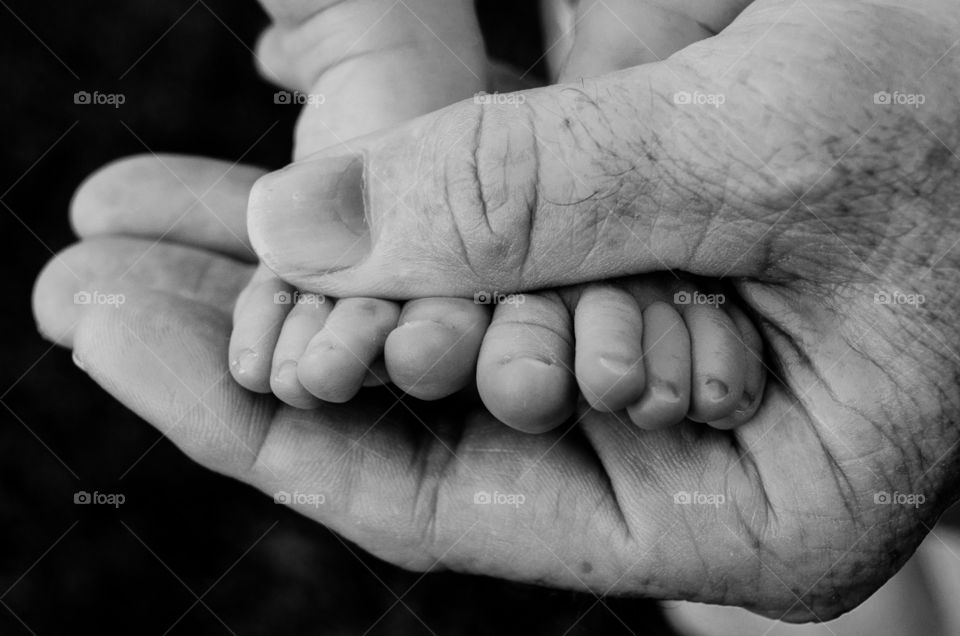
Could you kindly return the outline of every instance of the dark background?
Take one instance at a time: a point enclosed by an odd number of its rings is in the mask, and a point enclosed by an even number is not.
[[[568,634],[666,633],[654,604],[640,600],[606,599],[447,573],[422,575],[402,571],[377,560],[249,488],[196,467],[151,428],[115,402],[72,365],[69,352],[51,347],[38,336],[29,308],[32,280],[52,254],[73,242],[66,214],[72,191],[88,173],[114,158],[149,151],[195,153],[279,168],[288,160],[296,108],[273,105],[273,89],[256,76],[249,49],[267,20],[253,0],[118,0],[108,1],[0,0],[0,230],[3,240],[2,364],[0,368],[0,634],[363,634]],[[527,69],[542,53],[533,2],[479,1],[490,51]],[[73,494],[79,490],[125,494],[122,508],[73,505]],[[73,94],[82,90],[125,94],[123,107],[74,105]]]

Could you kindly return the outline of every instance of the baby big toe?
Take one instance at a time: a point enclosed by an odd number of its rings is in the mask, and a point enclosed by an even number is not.
[[[502,422],[515,429],[530,433],[546,432],[563,423],[574,411],[577,393],[576,383],[572,372],[573,358],[572,327],[568,310],[556,294],[527,294],[512,296],[512,302],[497,305],[482,344],[477,367],[477,384],[480,395],[487,409]]]
[[[403,307],[397,327],[387,338],[384,350],[384,356],[389,377],[398,388],[419,399],[434,400],[449,396],[470,384],[475,376],[480,346],[490,321],[489,308],[472,300],[453,298],[426,298],[407,302]]]

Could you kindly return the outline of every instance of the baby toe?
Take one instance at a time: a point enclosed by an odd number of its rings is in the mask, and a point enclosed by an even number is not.
[[[745,383],[745,353],[739,330],[729,315],[718,305],[694,302],[680,306],[690,336],[692,365],[690,410],[687,417],[698,422],[710,422],[720,420],[734,413],[742,399]],[[710,298],[701,294],[700,298]]]
[[[297,408],[306,409],[315,408],[321,402],[306,390],[301,383],[298,376],[298,363],[313,338],[323,327],[333,307],[333,301],[316,294],[303,294],[297,293],[296,302],[284,322],[274,352],[270,382],[271,390],[282,401]]]
[[[333,308],[322,329],[311,339],[299,361],[297,370],[299,379],[304,388],[316,397],[324,401],[341,403],[351,400],[364,384],[366,377],[383,351],[383,346],[388,334],[396,325],[400,307],[394,302],[376,299],[350,298],[339,300]]]
[[[484,337],[477,366],[477,385],[482,400],[489,411],[502,422],[515,429],[530,433],[546,432],[563,423],[573,413],[577,395],[576,383],[572,372],[573,360],[572,328],[569,311],[556,294],[527,294],[510,297],[513,302],[498,304],[494,310],[492,322]]]
[[[651,304],[642,312],[643,330],[642,341],[645,366],[646,384],[641,398],[627,409],[629,417],[637,426],[649,430],[656,430],[682,422],[689,408],[691,370],[690,337],[681,315],[674,307],[659,301]]]
[[[241,386],[258,393],[269,393],[271,389],[270,382],[273,353],[290,306],[289,301],[293,292],[291,287],[261,266],[239,297],[233,313],[233,325],[228,352],[229,366],[232,376]]]
[[[583,290],[577,303],[574,319],[576,340],[575,373],[582,394],[593,409],[605,412],[618,412],[637,402],[643,395],[645,384],[645,371],[642,342],[643,330],[642,311],[633,296],[620,288],[603,285],[590,285]]]
[[[490,321],[489,308],[472,300],[453,298],[427,298],[407,302],[402,309],[397,328],[391,332],[385,343],[384,356],[389,377],[398,388],[419,399],[436,400],[450,395],[467,386],[474,378],[481,343]]]
[[[735,428],[745,423],[751,419],[759,407],[763,396],[766,380],[767,370],[763,360],[763,346],[762,337],[750,318],[739,308],[732,304],[727,304],[726,309],[737,328],[743,345],[744,353],[744,389],[741,399],[733,413],[724,419],[708,422],[713,427],[726,430]]]

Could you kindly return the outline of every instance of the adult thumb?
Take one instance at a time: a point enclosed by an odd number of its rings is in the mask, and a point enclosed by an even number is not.
[[[280,276],[301,287],[340,296],[409,297],[439,295],[468,296],[492,288],[502,292],[536,289],[661,270],[682,270],[706,276],[765,276],[781,231],[769,206],[772,199],[784,198],[784,209],[796,202],[808,175],[797,186],[770,178],[762,149],[743,149],[758,97],[712,85],[686,66],[673,61],[637,67],[591,80],[510,94],[480,95],[392,130],[340,145],[260,179],[251,193],[248,222],[251,241],[263,261]],[[776,146],[784,141],[768,131],[763,141]],[[777,160],[792,161],[786,152]]]

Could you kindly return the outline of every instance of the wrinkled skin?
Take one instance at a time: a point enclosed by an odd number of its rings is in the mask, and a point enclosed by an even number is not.
[[[482,213],[474,198],[430,199],[443,188],[417,188],[405,208],[429,216],[438,242],[457,236],[473,255],[421,264],[403,260],[410,222],[385,213],[384,194],[371,184],[367,211],[396,248],[353,269],[320,275],[301,264],[286,270],[297,282],[332,293],[417,295],[464,294],[478,284],[505,292],[671,268],[708,276],[731,276],[761,327],[773,372],[755,420],[730,433],[687,424],[664,432],[642,432],[615,417],[587,411],[572,429],[535,437],[508,430],[477,409],[471,397],[435,404],[399,403],[386,389],[355,403],[302,413],[232,385],[225,364],[231,304],[253,270],[243,226],[244,196],[258,172],[231,170],[194,211],[182,219],[177,234],[187,246],[151,242],[194,202],[164,167],[147,160],[105,171],[78,196],[75,221],[85,240],[53,260],[38,282],[34,305],[44,333],[71,347],[89,375],[205,465],[264,490],[325,494],[325,504],[297,509],[387,560],[412,569],[448,568],[572,588],[733,604],[788,621],[829,619],[859,604],[902,565],[956,494],[959,349],[956,249],[960,121],[955,52],[928,71],[960,32],[960,10],[946,2],[925,2],[905,10],[870,2],[825,2],[757,2],[717,38],[691,46],[668,61],[568,87],[531,91],[518,113],[490,109],[482,119],[480,156],[503,156],[517,181],[506,199],[485,207],[508,241],[477,236],[452,221]],[[403,183],[431,165],[408,160],[465,120],[479,122],[477,108],[468,103],[363,142],[368,171]],[[201,160],[168,159],[165,164],[199,194],[224,174],[227,166]],[[72,306],[72,292],[92,287],[126,293],[123,307]],[[725,94],[723,108],[676,107],[671,96],[682,89]],[[894,89],[927,96],[923,108],[874,105],[874,92]],[[455,160],[442,164],[486,193],[499,177]],[[540,175],[532,241],[508,232],[530,211],[529,175]],[[524,494],[520,506],[473,504],[477,491]],[[880,291],[923,294],[920,306],[875,304]],[[725,495],[721,505],[677,505],[673,496],[679,492]],[[925,495],[919,507],[875,503],[880,491]],[[124,197],[141,201],[142,219],[122,219]],[[93,237],[83,228],[138,234],[147,238]],[[563,179],[572,169],[586,192]],[[547,249],[565,236],[564,250]]]

